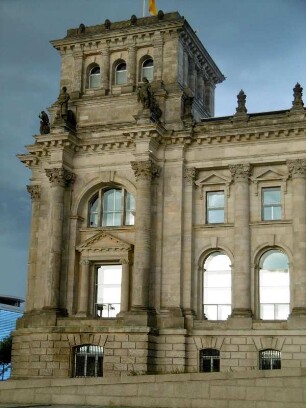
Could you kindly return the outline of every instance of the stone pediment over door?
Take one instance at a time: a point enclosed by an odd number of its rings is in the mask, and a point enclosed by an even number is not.
[[[76,248],[82,255],[89,259],[119,259],[123,258],[127,259],[131,256],[133,249],[133,245],[126,242],[104,231],[101,231],[93,236],[87,239],[77,246]]]

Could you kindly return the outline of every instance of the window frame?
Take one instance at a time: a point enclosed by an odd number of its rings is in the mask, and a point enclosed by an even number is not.
[[[72,351],[73,361],[72,377],[75,378],[88,378],[88,377],[92,378],[103,377],[103,369],[104,351],[104,347],[91,344],[83,344],[73,347]],[[94,375],[87,375],[88,359],[89,355],[90,357],[95,356],[94,371]],[[84,356],[84,365],[83,369],[84,375],[76,375],[78,370],[78,366],[77,359],[78,355],[80,356]],[[92,347],[96,348],[96,353],[91,353],[87,351],[83,354],[77,354],[77,350],[86,347]],[[100,364],[100,370],[98,369]]]
[[[220,365],[221,367],[220,360],[220,350],[213,348],[204,348],[199,351],[199,372],[201,373],[205,373],[220,372]],[[210,361],[210,362],[209,366],[210,370],[205,370],[204,363],[204,361]],[[214,369],[215,364],[217,361],[217,369]]]
[[[260,351],[259,352],[259,370],[270,370],[281,369],[281,351],[274,349],[265,349]],[[272,355],[264,358],[261,356],[265,353],[270,353]],[[273,352],[277,356],[272,356]],[[274,365],[278,365],[280,366],[274,367]],[[266,368],[264,368],[264,365],[266,365]]]
[[[292,293],[291,282],[290,264],[290,260],[288,255],[282,248],[276,247],[270,247],[272,248],[267,248],[259,255],[256,267],[256,271],[255,292],[255,297],[256,301],[255,308],[257,318],[264,321],[274,321],[272,322],[286,321],[289,317],[290,313]],[[287,269],[289,284],[288,282],[288,287],[289,303],[281,303],[277,302],[275,303],[271,303],[261,302],[261,288],[266,286],[261,286],[261,270],[263,270],[261,266],[263,257],[270,252],[279,252],[287,257],[288,265],[288,271]],[[274,319],[264,319],[262,312],[262,305],[266,305],[269,304],[273,305],[274,309]],[[283,319],[276,318],[277,309],[276,305],[288,305],[288,317]]]
[[[282,187],[279,185],[273,185],[275,186],[269,185],[271,186],[261,186],[261,221],[268,222],[274,222],[281,221],[283,218],[283,200]],[[264,202],[264,196],[265,191],[270,191],[279,191],[280,195],[280,199],[278,204],[271,204],[269,205]],[[267,208],[272,208],[272,214],[274,208],[280,208],[280,217],[278,218],[273,218],[275,217],[269,218],[265,218],[265,209]]]
[[[216,190],[206,190],[205,193],[205,224],[209,225],[218,224],[224,224],[225,222],[225,193],[224,189]],[[223,207],[209,207],[208,204],[208,198],[210,194],[222,195],[219,193],[223,193],[223,203],[224,201]],[[210,223],[208,213],[209,215],[209,211],[214,211],[212,210],[218,211],[223,210],[223,221],[221,222],[211,222]]]
[[[127,64],[125,60],[120,60],[116,62],[114,68],[114,85],[119,86],[123,86],[127,84]],[[123,82],[118,82],[118,72],[125,72],[125,81]],[[125,65],[125,68],[126,69],[118,71],[120,70],[118,69],[121,65]]]
[[[205,258],[203,263],[202,272],[202,279],[201,277],[202,285],[202,299],[201,303],[202,303],[201,307],[202,309],[201,314],[202,318],[212,321],[223,322],[227,320],[230,315],[232,311],[233,299],[233,297],[232,273],[233,273],[231,264],[232,264],[230,257],[227,255],[225,251],[216,249],[215,251],[211,251]],[[230,303],[218,303],[214,304],[210,303],[205,303],[205,275],[208,271],[205,267],[205,265],[209,258],[210,257],[215,254],[218,256],[219,255],[223,255],[227,257],[229,261],[230,271],[230,287],[219,287],[219,289],[222,288],[228,289],[230,292],[230,296],[231,300]],[[206,316],[205,311],[205,306],[216,306],[217,308],[217,319],[211,319]],[[230,306],[230,312],[227,317],[228,318],[224,319],[219,318],[219,306]],[[217,287],[214,288],[217,289]]]
[[[88,201],[87,220],[87,226],[90,228],[117,228],[129,226],[134,226],[135,222],[136,200],[134,194],[130,193],[125,187],[121,186],[107,186],[99,189],[96,193],[92,195]],[[120,221],[120,225],[103,225],[103,201],[104,193],[112,190],[121,191],[121,202]],[[91,225],[92,211],[92,204],[98,199],[97,214],[97,225]],[[134,203],[134,208],[131,209],[127,209],[127,198],[128,194],[133,197]],[[134,223],[127,223],[127,213],[134,215]]]
[[[114,261],[107,262],[96,263],[94,266],[94,292],[93,296],[94,296],[93,314],[94,318],[103,319],[115,319],[117,314],[120,313],[121,309],[122,287],[123,271],[123,267],[121,263]],[[111,303],[103,302],[99,304],[97,300],[98,282],[98,272],[99,268],[105,266],[105,267],[110,266],[121,266],[121,280],[120,284],[105,284],[101,283],[100,286],[106,288],[120,288],[120,302],[118,303],[113,302]],[[115,315],[109,315],[114,313],[111,311],[117,309],[111,307],[116,304],[120,306],[117,307],[118,311]],[[103,315],[103,310],[107,310],[107,316]],[[101,311],[101,315],[97,314]],[[99,308],[100,305],[103,308]],[[106,308],[103,307],[106,306]]]
[[[101,67],[97,64],[96,64],[90,68],[88,75],[88,88],[93,90],[98,89],[101,87]],[[94,77],[98,77],[99,75],[99,85],[97,86],[92,86],[91,82],[93,78]],[[92,74],[92,71],[98,68],[99,70],[99,74]]]
[[[143,81],[143,78],[146,77],[151,83],[154,79],[154,60],[151,56],[147,55],[142,59],[140,69],[140,81]],[[149,79],[147,75],[144,75],[144,64],[149,61],[152,61],[152,66],[150,67],[152,70],[152,77],[150,78]]]

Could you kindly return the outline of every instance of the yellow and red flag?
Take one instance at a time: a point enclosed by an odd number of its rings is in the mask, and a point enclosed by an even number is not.
[[[156,5],[155,0],[149,0],[149,12],[151,15],[155,15],[156,16],[158,12],[157,9]]]

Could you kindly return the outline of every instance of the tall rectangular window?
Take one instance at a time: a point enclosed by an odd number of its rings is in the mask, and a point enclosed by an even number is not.
[[[281,188],[279,187],[271,187],[267,188],[263,188],[262,191],[262,220],[280,220],[281,218]]]
[[[96,289],[95,312],[97,317],[108,318],[114,318],[120,312],[121,294],[122,265],[102,265],[97,268],[96,283]]]
[[[225,216],[224,215],[224,191],[217,191],[213,192],[207,192],[206,195],[206,221],[208,224],[213,223],[224,223]]]

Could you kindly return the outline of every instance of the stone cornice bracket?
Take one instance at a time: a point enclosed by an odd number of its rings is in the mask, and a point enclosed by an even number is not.
[[[296,178],[301,177],[306,178],[306,159],[296,159],[294,160],[289,160],[287,161],[287,165],[289,172],[289,173],[292,178]]]
[[[250,175],[251,168],[250,164],[237,164],[235,165],[229,165],[229,167],[233,181],[241,181],[248,180]]]
[[[197,169],[195,168],[185,168],[184,171],[184,177],[187,183],[189,184],[193,184],[197,175]]]
[[[131,166],[135,174],[136,179],[137,181],[141,179],[146,180],[150,180],[154,177],[158,177],[160,173],[160,168],[154,163],[150,160],[145,160],[147,161],[133,161],[131,162]]]
[[[66,169],[62,168],[55,168],[51,169],[46,169],[46,174],[49,179],[50,183],[56,185],[60,185],[64,187],[70,184],[73,184],[75,179],[75,174]]]
[[[28,185],[27,188],[27,190],[31,196],[32,201],[39,201],[40,199],[41,190],[41,186],[39,185]]]

